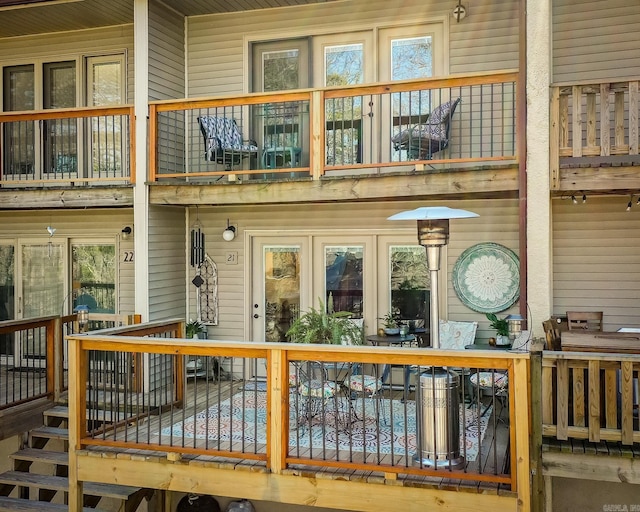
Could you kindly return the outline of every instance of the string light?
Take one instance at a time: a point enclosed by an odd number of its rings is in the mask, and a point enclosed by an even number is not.
[[[572,194],[571,199],[573,203],[573,204],[577,204],[577,200],[574,194],[573,196]]]
[[[632,207],[633,194],[632,196],[631,194],[630,199],[627,205],[626,211],[630,211]]]
[[[583,193],[582,200],[583,203],[586,203],[587,198],[586,194]]]

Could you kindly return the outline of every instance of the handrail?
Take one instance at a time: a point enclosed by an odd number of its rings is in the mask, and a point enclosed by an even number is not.
[[[529,434],[528,429],[528,354],[491,351],[455,351],[381,347],[348,347],[328,345],[307,345],[214,340],[201,341],[181,338],[150,338],[138,336],[108,335],[103,332],[69,336],[69,355],[73,378],[69,385],[70,421],[70,445],[79,449],[90,446],[106,446],[170,452],[215,455],[239,458],[264,460],[272,472],[281,472],[291,463],[307,463],[313,465],[329,465],[333,467],[376,470],[392,473],[404,473],[442,476],[442,469],[435,470],[424,467],[399,467],[379,462],[367,464],[315,459],[303,459],[287,454],[289,434],[289,408],[293,405],[290,401],[288,379],[289,363],[298,360],[310,360],[322,362],[346,362],[377,365],[388,363],[403,365],[491,368],[506,371],[510,382],[508,394],[510,454],[510,471],[505,475],[480,474],[463,471],[454,473],[454,478],[510,484],[514,492],[522,484],[526,490]],[[267,448],[265,452],[232,451],[200,444],[186,445],[164,444],[152,428],[149,439],[139,441],[137,436],[114,432],[101,431],[97,436],[87,429],[87,414],[98,413],[88,397],[86,383],[89,370],[86,354],[91,351],[114,352],[149,357],[168,357],[167,364],[183,360],[193,355],[199,358],[265,359],[267,363],[266,389],[267,393]],[[179,407],[171,410],[171,422],[185,417],[178,401],[172,401]],[[180,382],[181,376],[173,374],[166,383]],[[207,393],[208,386],[203,384],[200,393]],[[189,415],[196,410],[189,405]],[[151,382],[151,376],[147,375],[146,381]]]
[[[609,79],[556,83],[551,86],[550,127],[551,152],[550,157],[551,181],[553,190],[571,189],[570,184],[565,185],[560,182],[560,158],[573,159],[582,164],[586,163],[576,159],[601,159],[623,163],[639,153],[640,148],[638,124],[640,113],[640,79]]]
[[[256,93],[155,101],[149,103],[150,114],[149,135],[150,150],[149,165],[151,182],[162,179],[219,177],[224,175],[287,176],[292,173],[317,179],[329,172],[377,168],[381,169],[410,165],[421,166],[447,162],[463,165],[486,163],[504,163],[516,160],[515,137],[515,122],[516,84],[520,78],[516,70],[494,72],[348,86],[305,89],[288,92]],[[203,143],[196,121],[199,116],[226,117],[236,119],[244,139],[257,139],[258,151],[257,162],[244,163],[239,154],[236,161],[224,160],[227,168],[221,170],[209,155],[204,162],[201,150]],[[448,145],[448,154],[442,154],[447,147],[416,153],[394,148],[390,137],[425,120],[430,110],[454,97],[462,97],[462,105],[453,117],[458,127],[453,134],[457,144]],[[279,105],[293,106],[288,114],[268,110]],[[376,135],[378,129],[389,136]],[[273,161],[277,156],[282,160],[280,164]]]
[[[559,440],[584,439],[594,442],[605,441],[618,441],[626,445],[640,442],[640,430],[634,428],[633,408],[640,365],[640,355],[587,352],[568,352],[544,351],[542,359],[542,432],[544,436],[554,437]]]
[[[0,113],[0,126],[5,134],[2,144],[2,151],[5,157],[2,180],[25,186],[31,186],[43,183],[66,183],[70,182],[101,183],[125,182],[133,185],[136,179],[135,160],[135,113],[133,104],[116,106],[84,107],[5,112]],[[99,147],[89,151],[85,146],[92,143],[87,133],[93,131]],[[27,140],[35,140],[37,144],[35,151],[25,144]],[[35,153],[49,151],[48,159]],[[43,122],[49,123],[45,135]],[[42,169],[35,168],[38,161]]]

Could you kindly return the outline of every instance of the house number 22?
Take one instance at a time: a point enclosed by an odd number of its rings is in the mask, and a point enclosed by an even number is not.
[[[124,251],[124,255],[123,262],[133,262],[134,260],[134,251]]]

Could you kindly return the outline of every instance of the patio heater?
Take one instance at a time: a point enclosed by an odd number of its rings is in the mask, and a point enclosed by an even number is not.
[[[422,465],[439,468],[458,468],[464,464],[464,458],[460,456],[459,443],[459,375],[449,369],[440,367],[433,367],[422,372],[419,379],[420,383],[417,393],[417,437],[420,441],[419,452],[415,454],[414,460]],[[439,304],[438,275],[440,268],[441,247],[447,245],[449,238],[449,220],[478,217],[478,214],[464,210],[445,207],[421,207],[414,210],[404,211],[391,216],[387,220],[417,220],[418,242],[426,248],[427,266],[429,271],[431,295],[430,306],[430,333],[431,347],[438,349],[440,344],[439,329]]]

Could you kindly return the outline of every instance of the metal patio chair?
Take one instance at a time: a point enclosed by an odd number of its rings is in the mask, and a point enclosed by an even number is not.
[[[204,139],[205,149],[205,160],[212,161],[225,165],[226,169],[230,170],[239,165],[242,159],[250,157],[257,157],[258,147],[255,141],[251,140],[243,140],[235,119],[222,117],[210,116],[202,116],[197,118]]]

